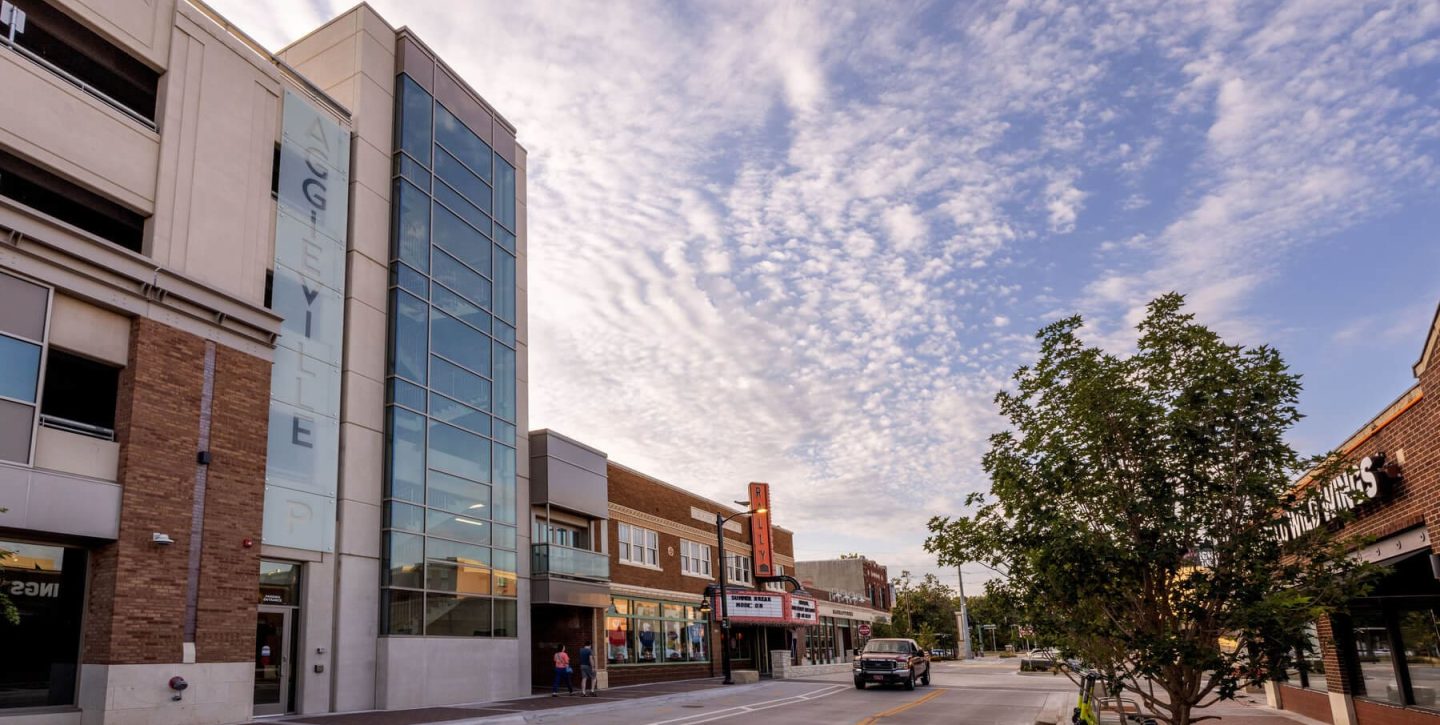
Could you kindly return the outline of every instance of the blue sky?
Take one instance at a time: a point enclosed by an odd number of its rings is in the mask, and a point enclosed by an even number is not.
[[[1235,2],[719,3],[377,2],[371,4],[394,25],[409,25],[519,128],[529,155],[531,422],[589,442],[627,465],[724,501],[740,495],[747,480],[771,481],[777,522],[795,530],[803,559],[860,550],[898,570],[933,570],[920,545],[929,512],[957,510],[964,493],[987,486],[978,465],[989,434],[1001,428],[990,399],[1033,350],[1032,332],[1055,318],[1082,312],[1093,341],[1123,352],[1144,302],[1167,289],[1188,294],[1193,312],[1236,342],[1276,344],[1307,384],[1294,443],[1305,454],[1335,446],[1411,384],[1410,371],[1440,297],[1440,166],[1440,2]],[[219,11],[276,49],[348,7],[343,4],[214,0]]]

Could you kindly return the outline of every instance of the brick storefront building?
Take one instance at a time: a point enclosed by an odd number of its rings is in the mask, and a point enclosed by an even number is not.
[[[1440,400],[1431,399],[1440,394],[1440,318],[1437,314],[1414,370],[1415,384],[1337,448],[1353,468],[1330,481],[1308,483],[1356,493],[1362,499],[1339,534],[1346,539],[1368,541],[1355,555],[1385,566],[1383,576],[1367,596],[1351,602],[1344,613],[1317,623],[1312,633],[1319,654],[1289,674],[1289,682],[1272,689],[1271,698],[1278,706],[1336,725],[1386,725],[1440,723],[1440,572],[1432,537],[1440,533]],[[1291,522],[1296,531],[1327,523],[1320,516]]]
[[[720,561],[715,517],[742,513],[742,508],[716,502],[609,460],[604,453],[551,431],[531,432],[533,558],[533,678],[538,686],[552,683],[551,655],[563,643],[573,656],[586,641],[592,642],[602,687],[711,676],[720,674],[718,614],[706,596],[707,588],[718,583]],[[770,671],[772,651],[787,650],[796,661],[807,660],[806,642],[819,642],[820,616],[812,617],[812,628],[775,614],[731,609],[730,656],[734,669]],[[724,524],[726,571],[733,602],[738,595],[759,608],[788,606],[793,583],[756,581],[752,531],[744,515]],[[794,532],[772,525],[770,533],[776,575],[794,575]],[[737,486],[737,498],[746,490]]]

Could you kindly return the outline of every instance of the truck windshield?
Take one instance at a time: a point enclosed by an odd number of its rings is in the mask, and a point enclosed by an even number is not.
[[[867,653],[909,653],[911,650],[911,646],[908,642],[895,640],[874,640],[867,643],[863,651]]]

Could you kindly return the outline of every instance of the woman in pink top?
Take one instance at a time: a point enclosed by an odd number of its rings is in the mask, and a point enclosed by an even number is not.
[[[553,657],[555,668],[555,679],[552,688],[552,697],[558,697],[558,688],[563,682],[571,696],[575,695],[571,681],[571,668],[569,662],[569,657],[566,651],[565,645],[561,644]]]

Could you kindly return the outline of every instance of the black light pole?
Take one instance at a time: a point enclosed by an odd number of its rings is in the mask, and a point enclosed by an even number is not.
[[[720,589],[721,635],[723,684],[729,685],[733,683],[731,675],[731,664],[729,646],[729,637],[730,623],[728,617],[728,602],[726,569],[727,563],[725,555],[723,531],[725,523],[737,517],[765,513],[766,509],[759,509],[741,512],[722,518],[721,512],[716,512],[716,521],[717,541],[719,552],[718,558],[720,569]]]

